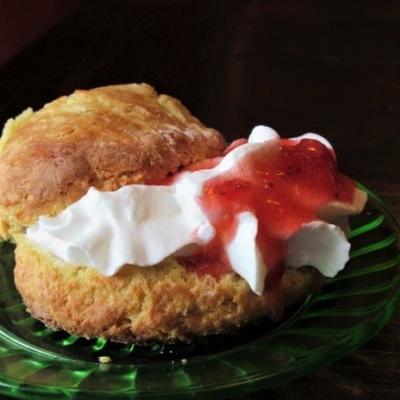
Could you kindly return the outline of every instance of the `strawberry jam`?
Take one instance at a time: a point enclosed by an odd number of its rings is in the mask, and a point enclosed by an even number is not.
[[[283,139],[275,141],[273,148],[269,145],[243,156],[232,169],[206,181],[198,201],[216,231],[215,238],[192,256],[180,259],[188,268],[200,274],[208,274],[218,277],[232,270],[224,249],[235,236],[237,225],[237,215],[248,210],[258,218],[258,228],[256,241],[267,269],[265,284],[266,289],[276,286],[282,274],[287,239],[305,223],[318,219],[318,210],[324,205],[333,201],[352,203],[355,187],[351,179],[338,173],[333,151],[318,141],[311,139],[294,140]],[[212,168],[220,162],[221,157],[194,164],[183,172]],[[245,139],[228,146],[228,152],[245,143]]]

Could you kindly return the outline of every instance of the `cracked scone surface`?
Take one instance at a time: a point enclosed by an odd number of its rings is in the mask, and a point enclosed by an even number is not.
[[[84,195],[91,185],[102,191],[117,189],[122,186],[135,183],[151,183],[176,172],[181,167],[220,154],[224,146],[224,140],[217,131],[207,128],[186,109],[178,100],[166,95],[160,95],[148,84],[128,84],[103,87],[90,90],[78,90],[69,96],[64,96],[46,105],[36,113],[29,109],[18,117],[7,122],[0,143],[0,235],[6,239],[34,222],[41,215],[54,215]]]
[[[233,272],[216,279],[208,275],[200,276],[188,270],[171,257],[157,266],[148,268],[133,266],[127,266],[111,277],[102,276],[92,268],[75,266],[61,261],[46,251],[39,248],[23,235],[17,235],[15,282],[31,314],[52,328],[63,329],[72,334],[89,338],[102,337],[121,342],[142,342],[152,340],[163,341],[186,340],[195,335],[204,335],[232,330],[250,321],[266,315],[273,319],[280,317],[285,308],[304,297],[322,284],[322,276],[312,268],[291,269],[286,268],[280,284],[274,291],[266,291],[261,297],[253,293],[246,282]]]

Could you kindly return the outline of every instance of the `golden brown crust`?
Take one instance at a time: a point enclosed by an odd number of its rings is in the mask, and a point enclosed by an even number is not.
[[[35,113],[28,110],[15,120],[11,120],[6,124],[0,144],[0,235],[6,237],[32,223],[41,215],[54,215],[85,194],[90,186],[103,190],[114,190],[127,184],[157,181],[175,172],[182,166],[219,154],[224,146],[224,141],[217,131],[207,128],[198,120],[177,100],[165,95],[158,95],[151,86],[144,84],[128,84],[111,86],[87,90],[77,90],[72,95],[62,97],[46,105]]]
[[[111,277],[102,276],[92,268],[72,266],[57,259],[49,253],[40,249],[22,235],[17,235],[15,282],[30,312],[36,317],[52,328],[61,328],[73,334],[86,337],[102,337],[121,342],[157,340],[161,341],[186,340],[192,336],[228,331],[255,319],[267,315],[273,319],[279,318],[285,308],[302,298],[322,284],[322,276],[312,268],[293,269],[287,268],[280,285],[274,292],[268,292],[261,296],[254,294],[245,281],[233,273],[224,275],[221,279],[217,280],[210,276],[200,276],[187,270],[171,258],[156,267],[146,268],[127,266],[116,275]]]

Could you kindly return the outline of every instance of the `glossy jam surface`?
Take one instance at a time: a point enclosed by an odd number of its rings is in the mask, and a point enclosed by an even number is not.
[[[257,245],[267,267],[266,288],[275,286],[282,274],[286,240],[304,224],[318,218],[318,210],[324,205],[333,201],[352,202],[355,188],[353,181],[338,172],[333,152],[318,141],[310,139],[296,140],[281,139],[277,144],[277,150],[264,155],[262,151],[244,157],[233,170],[205,182],[202,193],[198,200],[217,233],[214,239],[208,244],[200,249],[198,253],[181,260],[188,268],[200,274],[210,274],[217,277],[231,270],[224,248],[233,238],[236,231],[238,213],[251,211],[258,219]],[[188,170],[192,171],[212,168],[221,160],[217,158],[192,165]],[[236,147],[235,142],[228,148],[228,152]]]

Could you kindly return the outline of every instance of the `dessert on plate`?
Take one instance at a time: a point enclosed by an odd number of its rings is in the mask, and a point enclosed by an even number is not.
[[[348,259],[350,246],[345,236],[348,216],[361,212],[366,200],[366,194],[357,188],[352,180],[337,171],[335,153],[328,141],[317,134],[307,134],[291,139],[281,139],[273,129],[263,126],[254,128],[247,139],[238,140],[227,146],[218,131],[206,127],[177,100],[165,95],[159,95],[147,84],[127,84],[78,91],[53,101],[35,113],[30,109],[6,123],[0,143],[0,235],[16,242],[15,283],[30,313],[50,327],[88,338],[102,337],[121,342],[131,342],[187,340],[194,336],[228,331],[263,316],[278,320],[286,308],[321,286],[325,277],[332,277],[343,268]]]

